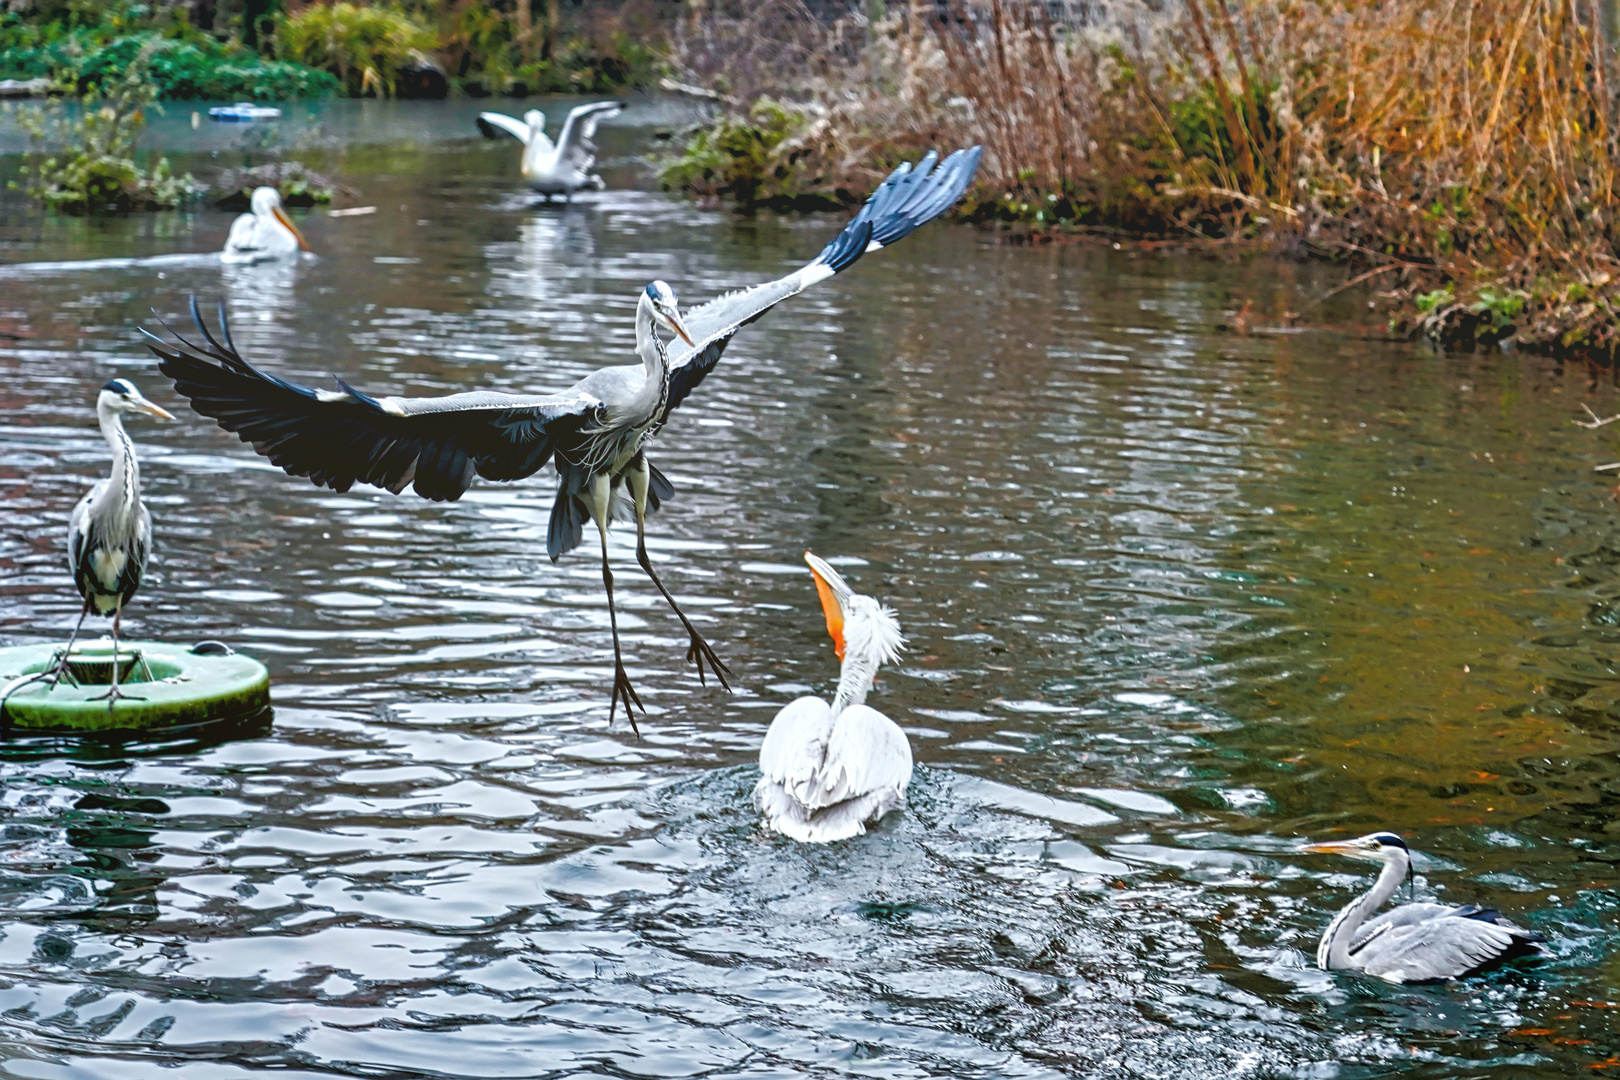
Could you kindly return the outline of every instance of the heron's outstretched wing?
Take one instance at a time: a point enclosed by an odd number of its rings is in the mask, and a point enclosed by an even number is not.
[[[495,112],[482,112],[477,119],[477,125],[481,133],[487,138],[498,138],[503,134],[516,139],[521,143],[527,145],[532,135],[529,125],[515,118]]]
[[[195,344],[176,334],[174,343],[147,333],[149,347],[160,359],[159,367],[197,412],[212,418],[286,471],[341,492],[358,482],[385,488],[397,494],[414,482],[415,493],[435,501],[459,499],[476,474],[490,480],[517,480],[533,474],[550,458],[558,439],[602,420],[606,409],[594,395],[577,389],[550,396],[515,395],[483,390],[433,398],[370,397],[338,379],[339,391],[314,390],[258,370],[236,353],[221,309],[219,340],[203,324],[193,299],[191,311],[206,344]]]
[[[671,357],[671,386],[661,423],[717,363],[730,339],[741,329],[784,300],[854,264],[864,254],[892,244],[947,210],[965,192],[977,169],[982,150],[978,146],[953,152],[941,163],[932,151],[915,166],[903,163],[873,193],[856,216],[808,265],[783,278],[724,296],[685,313],[683,322],[696,345]]]
[[[1395,982],[1409,983],[1459,977],[1472,974],[1517,957],[1536,954],[1541,935],[1512,924],[1493,911],[1469,907],[1448,909],[1446,914],[1404,924],[1393,924],[1367,941],[1354,956],[1366,973]]]
[[[619,102],[598,102],[577,107],[570,112],[560,132],[556,146],[556,168],[560,170],[570,168],[586,173],[595,162],[595,145],[593,140],[599,122],[619,113],[624,106]]]

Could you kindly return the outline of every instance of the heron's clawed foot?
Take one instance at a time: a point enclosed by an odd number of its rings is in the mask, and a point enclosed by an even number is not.
[[[694,664],[697,668],[701,684],[706,685],[705,672],[705,662],[710,668],[722,687],[730,692],[730,687],[726,677],[732,672],[717,656],[709,644],[693,629],[689,627],[690,644],[686,659],[688,663]]]
[[[71,674],[69,668],[69,655],[65,650],[56,662],[54,668],[49,677],[49,684],[47,688],[47,693],[54,690],[63,677],[67,677],[70,685],[77,686],[78,684]]]
[[[610,715],[609,724],[611,728],[619,700],[623,700],[628,718],[635,734],[640,737],[632,704],[646,715],[646,711],[625,670],[621,663],[616,662],[614,683],[610,705]]]

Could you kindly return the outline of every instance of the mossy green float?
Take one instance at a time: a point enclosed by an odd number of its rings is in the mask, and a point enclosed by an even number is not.
[[[47,689],[48,680],[19,685],[2,703],[7,728],[20,732],[82,732],[169,729],[249,716],[269,706],[269,674],[263,663],[216,645],[194,653],[191,647],[157,642],[127,641],[119,643],[120,690],[131,696],[117,699],[110,710],[106,698],[111,670],[111,642],[91,642],[75,648],[70,668],[79,685],[65,678],[53,689]],[[40,645],[0,649],[0,691],[20,677],[49,670],[60,646]]]

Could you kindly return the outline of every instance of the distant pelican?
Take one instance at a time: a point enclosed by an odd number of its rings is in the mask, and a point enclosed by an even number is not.
[[[857,594],[828,563],[806,552],[842,672],[833,704],[809,695],[791,702],[778,713],[767,732],[760,753],[761,778],[754,790],[754,805],[764,813],[766,827],[802,842],[825,843],[864,834],[866,824],[903,805],[913,766],[908,739],[896,723],[863,703],[881,663],[897,661],[904,640],[894,612],[870,597]]]
[[[545,116],[538,110],[527,111],[522,122],[504,114],[485,112],[478,116],[478,127],[486,137],[495,138],[503,132],[524,144],[521,166],[522,177],[531,189],[550,198],[558,194],[569,200],[574,192],[588,187],[600,190],[605,187],[600,177],[589,172],[596,159],[593,138],[599,121],[618,114],[623,106],[617,102],[600,102],[577,107],[568,114],[555,147],[544,132]]]
[[[53,687],[67,667],[68,659],[86,616],[91,613],[112,617],[113,660],[112,683],[107,698],[110,711],[119,697],[117,652],[122,610],[140,586],[151,545],[151,517],[140,498],[138,461],[133,446],[123,426],[123,414],[138,412],[172,421],[173,415],[144,398],[131,382],[120,378],[106,383],[97,397],[99,425],[114,458],[110,477],[97,482],[72,511],[67,539],[68,564],[84,603],[78,621],[52,681]]]
[[[1334,854],[1382,865],[1383,869],[1372,888],[1345,907],[1326,927],[1316,955],[1322,970],[1355,970],[1395,983],[1435,981],[1475,974],[1517,957],[1539,955],[1543,936],[1510,922],[1494,909],[1431,903],[1410,903],[1369,918],[1396,891],[1410,870],[1410,853],[1405,841],[1390,832],[1376,832],[1353,840],[1308,844],[1301,851]]]
[[[221,259],[228,263],[245,263],[296,256],[298,252],[311,250],[303,235],[282,210],[280,194],[274,187],[257,187],[251,198],[251,212],[240,215],[233,223]]]

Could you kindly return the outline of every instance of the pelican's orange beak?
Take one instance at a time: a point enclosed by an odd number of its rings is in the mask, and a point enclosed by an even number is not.
[[[845,652],[845,641],[843,632],[844,622],[843,610],[836,587],[817,565],[821,560],[806,551],[806,561],[810,566],[826,620],[828,632],[834,642],[836,655],[842,662]]]
[[[280,205],[274,205],[271,212],[277,220],[292,233],[303,251],[312,252],[312,249],[299,229],[287,216]]]

